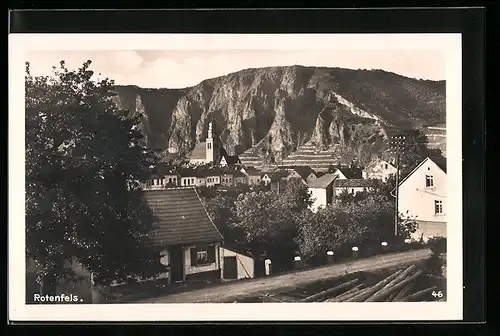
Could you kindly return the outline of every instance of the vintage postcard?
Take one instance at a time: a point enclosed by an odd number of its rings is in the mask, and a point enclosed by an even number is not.
[[[20,34],[9,36],[9,310],[11,320],[122,321],[329,320],[333,321],[462,320],[462,271],[461,34],[374,34],[264,35],[210,34],[130,35]]]

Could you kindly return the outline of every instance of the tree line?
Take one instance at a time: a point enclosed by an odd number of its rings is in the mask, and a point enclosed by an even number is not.
[[[401,216],[399,222],[399,236],[394,237],[394,201],[386,184],[380,182],[370,189],[356,194],[341,194],[334,203],[313,213],[310,207],[313,201],[306,185],[300,181],[291,180],[283,192],[267,191],[253,191],[237,194],[218,193],[206,199],[206,206],[210,216],[225,238],[225,243],[252,256],[261,267],[264,259],[271,259],[274,271],[284,271],[292,268],[294,257],[299,256],[307,263],[314,265],[325,261],[327,251],[331,251],[340,258],[349,255],[353,246],[359,246],[366,250],[378,247],[383,240],[395,244],[409,237],[416,229],[415,222]]]

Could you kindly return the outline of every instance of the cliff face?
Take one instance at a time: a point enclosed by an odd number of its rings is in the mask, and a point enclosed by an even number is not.
[[[300,144],[310,141],[319,149],[333,145],[345,150],[357,151],[361,154],[378,150],[378,144],[389,129],[412,126],[425,126],[445,122],[445,83],[412,79],[383,71],[353,70],[334,68],[322,68],[291,66],[287,67],[274,67],[244,70],[224,76],[206,80],[196,86],[180,90],[160,89],[145,89],[133,86],[120,86],[116,88],[117,94],[116,101],[121,108],[129,110],[129,115],[142,115],[144,132],[149,146],[154,149],[163,150],[182,155],[190,151],[196,143],[205,140],[209,120],[214,119],[227,152],[239,154],[246,151],[269,155],[275,160],[279,160],[297,149]]]

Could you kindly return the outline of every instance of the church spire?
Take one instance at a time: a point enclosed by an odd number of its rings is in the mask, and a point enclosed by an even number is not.
[[[208,133],[207,137],[208,139],[212,139],[213,137],[213,121],[210,121],[208,125]]]

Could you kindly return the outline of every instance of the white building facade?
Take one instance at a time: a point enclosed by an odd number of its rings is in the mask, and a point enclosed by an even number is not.
[[[413,238],[425,240],[432,237],[441,236],[446,236],[447,212],[446,196],[447,188],[447,176],[445,171],[429,158],[426,158],[406,177],[399,183],[398,194],[398,211],[404,217],[408,217],[416,219],[419,224],[418,229]]]

